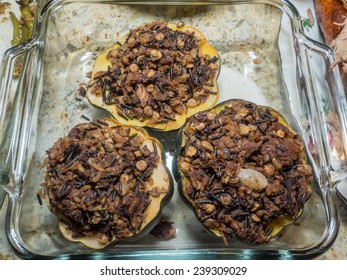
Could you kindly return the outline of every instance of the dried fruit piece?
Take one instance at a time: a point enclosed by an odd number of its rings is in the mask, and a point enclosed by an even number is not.
[[[298,218],[302,212],[305,203],[311,194],[310,185],[312,174],[311,168],[306,162],[306,156],[301,138],[292,129],[282,116],[275,110],[242,100],[229,100],[218,105],[209,111],[200,112],[188,118],[186,123],[180,130],[178,138],[178,144],[181,148],[176,155],[173,167],[179,190],[184,200],[192,207],[201,223],[212,233],[223,238],[224,242],[228,244],[228,239],[237,238],[248,243],[263,243],[268,242],[273,238],[286,226]]]
[[[92,122],[78,125],[71,129],[67,136],[58,140],[47,152],[45,182],[41,185],[48,208],[59,218],[59,228],[65,238],[75,242],[81,242],[90,248],[99,249],[119,240],[128,239],[137,239],[148,233],[159,221],[162,208],[171,198],[173,191],[173,184],[164,162],[163,150],[159,141],[153,138],[143,129],[121,125],[110,119],[100,119]]]
[[[173,222],[165,221],[166,220],[161,220],[156,227],[151,230],[150,234],[159,239],[168,239],[174,237],[176,233],[176,229],[173,225]]]
[[[86,93],[88,100],[93,104],[107,110],[121,123],[129,125],[144,126],[167,131],[177,129],[182,125],[187,117],[199,111],[208,109],[215,105],[218,98],[218,88],[216,80],[220,70],[220,60],[216,49],[208,43],[204,35],[194,27],[162,21],[145,24],[132,30],[109,49],[98,56],[93,67],[91,78]]]

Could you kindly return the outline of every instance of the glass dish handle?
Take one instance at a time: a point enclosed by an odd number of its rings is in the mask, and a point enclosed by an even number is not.
[[[346,128],[347,104],[345,95],[339,73],[338,66],[334,67],[334,58],[333,51],[327,47],[323,45],[311,40],[302,34],[298,39],[300,47],[299,67],[301,68],[298,72],[303,74],[300,78],[301,90],[299,92],[302,106],[301,111],[302,124],[308,124],[301,128],[304,133],[305,142],[308,143],[307,148],[314,166],[318,169],[320,178],[317,178],[323,188],[329,186],[335,188],[340,181],[347,178],[347,143]]]
[[[5,189],[1,188],[9,184],[9,179],[7,165],[8,153],[8,149],[9,143],[11,139],[9,121],[12,114],[13,104],[15,96],[15,84],[17,84],[15,77],[15,71],[16,65],[19,66],[19,61],[24,59],[23,58],[25,52],[24,48],[16,47],[7,51],[6,51],[0,63],[0,134],[0,208],[1,208],[5,198],[6,194]]]
[[[6,191],[11,196],[17,196],[21,194],[26,169],[31,157],[31,151],[27,149],[28,145],[32,140],[35,130],[31,129],[21,129],[24,127],[36,125],[35,117],[38,103],[37,97],[39,79],[36,79],[40,73],[40,67],[37,63],[39,45],[32,40],[7,50],[2,58],[0,70],[0,106],[0,192]],[[36,75],[29,75],[30,71],[38,74]],[[25,135],[24,131],[30,131],[29,135]]]
[[[25,191],[24,184],[27,171],[32,156],[36,132],[38,109],[40,102],[42,66],[39,58],[42,47],[39,41],[33,39],[22,44],[12,48],[6,51],[1,62],[0,75],[0,79],[2,82],[0,86],[0,191],[6,191],[8,195],[8,201],[5,225],[6,234],[12,247],[16,252],[17,255],[23,258],[33,258],[32,254],[26,247],[20,237],[19,230],[16,226],[15,220],[16,220],[22,204],[23,195]],[[20,72],[18,80],[14,79],[13,75]]]

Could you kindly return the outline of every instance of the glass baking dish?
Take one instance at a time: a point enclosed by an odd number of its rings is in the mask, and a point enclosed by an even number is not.
[[[338,75],[338,68],[329,69],[334,59],[331,50],[305,36],[301,26],[301,18],[291,2],[278,0],[245,1],[91,1],[59,0],[48,2],[42,9],[37,19],[35,36],[32,40],[9,50],[2,60],[0,112],[0,185],[8,194],[9,200],[5,225],[8,240],[19,257],[27,259],[200,259],[302,259],[313,258],[325,252],[335,240],[339,227],[339,219],[336,205],[336,185],[346,183],[346,101]],[[219,102],[232,98],[241,98],[263,105],[268,105],[278,110],[301,135],[305,143],[308,156],[314,172],[313,192],[300,218],[287,228],[271,243],[260,245],[250,245],[234,240],[226,247],[220,239],[206,233],[189,208],[180,198],[176,189],[172,200],[163,212],[163,218],[173,222],[177,230],[175,237],[168,240],[159,240],[150,235],[135,242],[119,242],[99,251],[89,249],[81,244],[69,242],[62,237],[57,226],[57,220],[44,205],[40,206],[36,194],[44,177],[43,163],[45,152],[59,137],[63,136],[74,126],[83,121],[82,114],[92,118],[108,116],[106,112],[92,106],[85,100],[76,99],[76,93],[80,83],[89,82],[86,73],[90,71],[96,56],[132,28],[145,22],[162,19],[176,22],[182,21],[201,30],[221,55],[222,67],[218,82],[220,90]],[[165,147],[167,163],[170,170],[177,132],[154,132],[149,132],[161,140]],[[11,79],[14,66],[20,59],[24,60],[22,72],[15,91]]]

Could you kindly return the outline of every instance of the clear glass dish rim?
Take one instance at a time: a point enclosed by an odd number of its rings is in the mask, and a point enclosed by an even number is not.
[[[201,249],[193,251],[189,250],[161,250],[114,252],[97,252],[90,254],[80,254],[42,255],[31,252],[22,241],[18,237],[13,225],[14,221],[14,215],[18,203],[20,205],[21,199],[14,195],[9,195],[9,201],[6,216],[6,223],[5,227],[7,236],[10,244],[18,256],[25,259],[309,259],[317,257],[327,251],[336,239],[339,228],[339,217],[335,202],[336,200],[336,188],[322,190],[322,199],[327,213],[327,227],[324,235],[320,242],[314,246],[306,249],[296,249],[280,250],[232,249],[228,248],[218,249]],[[325,46],[307,37],[304,33],[301,24],[301,18],[296,8],[288,0],[250,0],[194,1],[121,1],[107,0],[102,1],[82,0],[51,0],[42,8],[36,20],[34,27],[36,35],[31,40],[16,47],[9,49],[5,54],[5,56],[36,46],[40,49],[44,40],[46,23],[52,10],[57,9],[61,5],[73,3],[110,4],[164,5],[208,5],[227,4],[231,5],[244,4],[266,4],[274,6],[285,12],[292,19],[293,25],[293,33],[298,34],[312,44],[316,48],[326,52],[332,51]]]

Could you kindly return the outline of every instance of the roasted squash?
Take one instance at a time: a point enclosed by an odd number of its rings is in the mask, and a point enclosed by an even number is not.
[[[179,23],[172,23],[164,21],[148,23],[135,28],[107,50],[99,55],[94,64],[91,74],[91,78],[86,91],[86,95],[91,104],[106,109],[122,124],[153,128],[159,130],[168,131],[180,128],[187,117],[199,111],[212,108],[218,100],[218,90],[217,79],[220,69],[220,58],[215,48],[209,44],[205,36],[196,28]]]
[[[162,145],[157,139],[153,138],[143,129],[122,125],[111,119],[99,119],[88,123],[80,124],[71,129],[67,136],[58,140],[47,152],[45,181],[42,185],[44,197],[49,209],[59,220],[59,228],[63,236],[72,242],[81,242],[92,249],[101,249],[112,243],[125,239],[131,240],[140,238],[148,233],[159,222],[163,206],[171,199],[173,192],[173,182],[169,172],[166,168]]]
[[[280,113],[271,108],[262,106],[243,100],[228,100],[207,111],[197,113],[189,118],[179,132],[178,139],[178,149],[173,162],[173,168],[179,191],[182,197],[194,211],[198,219],[207,230],[215,235],[223,238],[224,242],[228,245],[228,240],[235,238],[247,243],[256,244],[265,243],[276,237],[283,228],[297,219],[302,212],[304,205],[311,193],[310,184],[312,177],[312,170],[307,161],[303,143],[300,137],[290,126]]]

